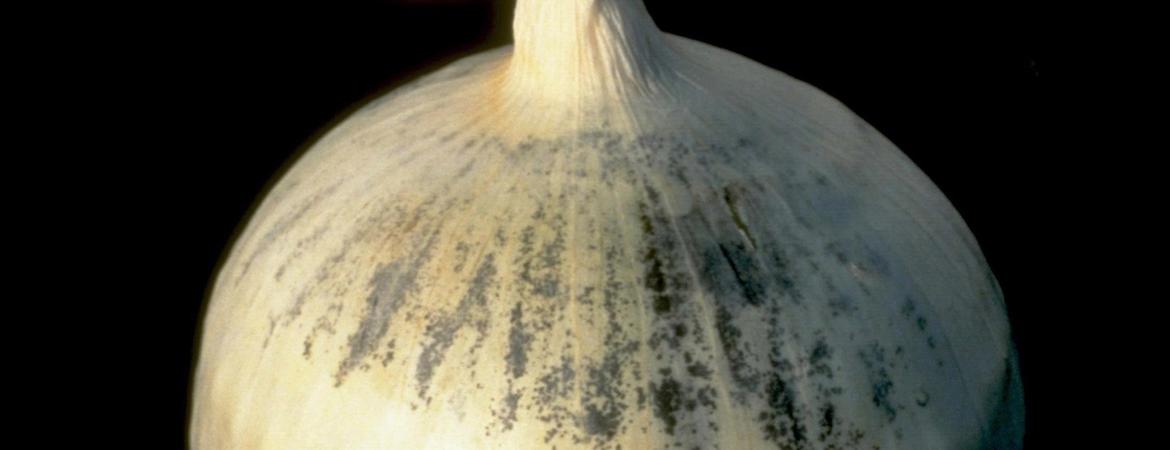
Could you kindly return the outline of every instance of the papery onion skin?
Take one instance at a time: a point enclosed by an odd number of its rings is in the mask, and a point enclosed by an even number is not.
[[[206,314],[194,388],[190,441],[192,448],[583,448],[866,449],[1019,448],[1023,431],[1022,390],[1001,293],[970,231],[942,193],[891,142],[838,102],[813,87],[727,51],[658,31],[637,0],[521,1],[516,14],[517,45],[468,57],[365,106],[324,135],[277,183],[255,212],[217,275]]]

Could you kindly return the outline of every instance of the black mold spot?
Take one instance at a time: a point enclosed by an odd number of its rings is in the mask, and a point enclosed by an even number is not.
[[[690,375],[699,378],[705,379],[709,379],[712,372],[708,367],[700,362],[695,362],[687,366],[687,370]]]
[[[822,337],[816,340],[809,357],[810,374],[822,376],[829,378],[833,378],[833,372],[829,364],[832,355],[832,351]]]
[[[582,394],[582,405],[587,413],[582,419],[581,426],[586,433],[608,441],[614,437],[622,420],[622,414],[627,407],[625,400],[625,391],[621,385],[622,363],[623,357],[635,353],[639,346],[637,342],[631,342],[619,348],[614,348],[607,352],[600,365],[590,365],[587,369],[587,377]]]
[[[686,278],[670,277],[668,264],[671,264],[675,243],[668,234],[658,235],[656,231],[655,219],[651,217],[649,209],[646,203],[639,203],[640,214],[639,216],[646,245],[643,255],[644,271],[644,286],[650,291],[653,310],[657,315],[663,315],[671,312],[677,304],[681,302],[682,298],[672,291],[685,287]],[[660,195],[652,187],[646,186],[647,195],[655,205]]]
[[[831,403],[827,403],[822,408],[820,423],[821,431],[818,437],[821,442],[827,441],[833,434],[834,428],[838,421],[836,414],[835,408]]]
[[[429,382],[433,376],[435,368],[442,363],[447,349],[454,343],[454,336],[462,324],[448,318],[444,318],[427,325],[424,334],[429,338],[422,351],[417,362],[415,374],[420,398],[425,398],[426,391],[429,387]]]
[[[648,247],[643,258],[647,265],[644,283],[646,287],[652,291],[653,299],[653,308],[656,313],[663,314],[669,312],[672,306],[672,300],[671,296],[665,293],[667,285],[662,261],[658,256],[657,249],[653,247]]]
[[[562,355],[560,365],[550,368],[549,371],[540,377],[536,390],[537,396],[536,400],[539,405],[546,406],[550,406],[556,397],[567,398],[571,391],[575,377],[575,371],[573,368],[572,359],[566,355]]]
[[[396,339],[392,339],[388,342],[386,351],[382,357],[382,366],[387,367],[393,360],[395,355],[395,351]]]
[[[450,315],[437,318],[430,322],[423,333],[427,338],[417,363],[415,374],[420,398],[424,398],[435,369],[443,360],[447,351],[454,343],[455,335],[469,320],[473,308],[486,306],[488,290],[496,273],[493,254],[487,254],[480,265],[475,277],[470,281],[468,291],[460,301],[454,312]],[[476,324],[481,340],[486,331],[486,324]]]
[[[795,302],[799,303],[800,298],[799,294],[795,288],[795,282],[791,267],[791,263],[789,259],[782,250],[773,246],[768,246],[769,251],[766,253],[771,264],[774,285],[781,295],[788,294]]]
[[[875,343],[868,349],[864,349],[859,352],[861,358],[868,370],[869,379],[872,384],[871,397],[873,404],[886,415],[889,421],[893,422],[897,414],[897,407],[891,398],[894,385],[885,366],[885,350]]]
[[[755,391],[758,384],[758,376],[749,364],[745,352],[740,348],[739,343],[742,333],[740,329],[733,324],[733,318],[725,306],[719,305],[716,309],[715,325],[724,354],[727,359],[733,382],[738,386],[749,391]]]
[[[510,385],[508,392],[504,399],[504,407],[502,411],[493,411],[493,415],[497,417],[501,422],[503,431],[509,431],[513,429],[514,424],[517,420],[517,413],[518,407],[522,394],[514,391]]]
[[[620,411],[615,409],[609,410],[602,410],[597,405],[586,405],[586,410],[584,422],[584,431],[590,435],[598,435],[606,440],[611,439],[616,435],[621,421]]]
[[[779,373],[772,372],[765,389],[767,409],[760,413],[759,419],[764,425],[765,437],[779,445],[794,444],[799,448],[806,439],[804,425],[796,404],[795,394],[790,386],[784,381]]]
[[[532,334],[524,332],[522,319],[523,315],[521,303],[517,302],[511,313],[511,328],[509,334],[509,350],[505,358],[508,366],[508,370],[514,378],[521,378],[525,373],[527,361],[527,350],[531,345],[533,338]]]
[[[666,377],[657,385],[650,383],[650,391],[653,398],[654,413],[657,418],[661,420],[665,425],[667,434],[674,434],[674,430],[677,423],[677,419],[674,415],[681,409],[681,389],[679,383],[670,377]]]
[[[306,336],[303,345],[303,349],[302,356],[307,360],[311,359],[313,343],[319,333],[324,332],[334,336],[336,332],[335,326],[343,309],[343,303],[333,303],[327,309],[326,313],[322,316],[318,317],[313,327]]]
[[[915,302],[911,297],[907,296],[904,301],[900,310],[903,316],[908,320],[912,321],[917,329],[926,335],[926,343],[928,347],[932,349],[936,348],[936,343],[934,337],[929,335],[928,326],[928,321],[923,315],[918,313]]]
[[[698,390],[697,399],[700,404],[712,410],[716,410],[716,404],[714,400],[719,397],[713,386],[708,385]],[[717,431],[717,426],[712,428]]]
[[[559,215],[555,224],[556,230],[554,240],[548,243],[542,248],[541,259],[545,268],[554,268],[559,267],[561,255],[565,249],[565,240],[563,230],[563,220]]]
[[[560,264],[561,255],[565,249],[564,226],[562,217],[558,215],[553,221],[555,236],[552,241],[547,243],[537,253],[534,244],[536,228],[530,225],[523,229],[520,236],[521,244],[517,262],[520,267],[519,278],[522,283],[528,286],[530,292],[541,297],[550,298],[556,297],[560,290],[560,280],[557,270]],[[534,214],[534,219],[545,218],[545,213],[542,204]]]
[[[647,341],[651,348],[657,350],[662,342],[666,342],[671,349],[680,349],[683,343],[683,338],[687,333],[686,328],[684,324],[675,324],[656,329]]]
[[[350,351],[348,356],[341,363],[335,376],[335,386],[340,386],[348,372],[360,365],[364,359],[375,351],[379,342],[388,332],[390,322],[394,314],[404,303],[407,295],[417,290],[416,281],[419,270],[430,259],[430,250],[436,236],[432,236],[418,253],[411,261],[396,261],[378,268],[370,282],[373,289],[367,300],[363,317],[356,332],[349,337],[348,344]]]

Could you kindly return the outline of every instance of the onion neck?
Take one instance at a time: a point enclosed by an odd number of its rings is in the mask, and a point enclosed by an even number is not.
[[[506,89],[514,96],[580,105],[617,99],[624,101],[659,94],[669,73],[670,52],[662,34],[655,25],[641,0],[518,0],[513,23],[515,44],[506,79]]]

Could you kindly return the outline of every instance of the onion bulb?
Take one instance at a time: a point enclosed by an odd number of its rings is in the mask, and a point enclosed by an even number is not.
[[[189,437],[192,448],[502,449],[557,448],[887,449],[1018,448],[1023,434],[1022,390],[1001,292],[969,229],[941,192],[892,143],[840,103],[802,82],[728,51],[658,31],[640,0],[519,0],[514,16],[514,45],[467,57],[363,106],[318,140],[267,193],[222,265],[211,290],[196,367]]]

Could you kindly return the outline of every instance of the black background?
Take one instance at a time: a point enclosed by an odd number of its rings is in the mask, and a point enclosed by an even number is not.
[[[118,152],[113,163],[122,169],[102,182],[115,188],[119,213],[135,225],[116,227],[120,249],[132,248],[132,269],[144,272],[123,305],[125,345],[134,347],[137,368],[132,394],[121,397],[135,405],[133,440],[155,448],[184,446],[188,394],[198,318],[218,262],[253,205],[294,155],[357,104],[465,55],[509,43],[513,1],[468,0],[426,1],[385,0],[254,3],[184,2],[125,21],[125,28],[109,30],[117,39],[94,45],[111,47],[127,61],[106,61],[126,68],[104,102],[126,101],[109,126],[130,151]],[[1082,384],[1063,371],[1072,347],[1084,349],[1082,339],[1054,331],[1070,310],[1051,307],[1061,299],[1051,286],[1062,276],[1051,261],[1067,254],[1056,247],[1071,231],[1054,230],[1051,223],[1064,213],[1062,174],[1069,157],[1049,138],[1058,104],[1053,85],[1061,75],[1044,9],[1030,4],[890,8],[829,3],[812,6],[782,2],[645,0],[659,28],[734,51],[814,85],[846,104],[906,152],[946,194],[971,227],[1003,288],[1021,358],[1027,403],[1027,448],[1053,448],[1082,439],[1068,432],[1082,421],[1070,407],[1069,393]]]

